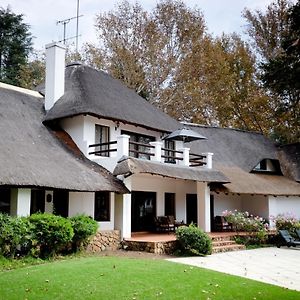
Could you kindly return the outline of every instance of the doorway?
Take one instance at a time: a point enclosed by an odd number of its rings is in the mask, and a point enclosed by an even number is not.
[[[194,223],[192,224],[197,224],[198,215],[197,212],[197,194],[186,194],[186,220],[187,224]]]
[[[68,217],[69,205],[69,192],[66,190],[55,190],[53,193],[53,214],[58,215],[64,217]]]
[[[156,215],[156,192],[147,192],[133,191],[131,195],[132,206],[131,207],[131,227],[133,232],[142,231],[149,231],[153,230],[154,226],[154,218]]]

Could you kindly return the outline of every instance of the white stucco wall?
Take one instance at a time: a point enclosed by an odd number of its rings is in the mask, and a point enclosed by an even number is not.
[[[71,217],[78,214],[85,214],[91,216],[93,219],[94,215],[94,193],[92,192],[69,192],[69,216]]]
[[[259,195],[251,195],[247,194],[245,195],[241,195],[242,201],[242,211],[247,211],[251,214],[255,216],[259,216],[264,218],[268,220],[269,218],[269,203],[268,198],[267,196]]]
[[[277,216],[279,214],[291,213],[297,217],[299,220],[300,218],[300,196],[270,196],[268,197],[269,203],[269,214],[273,216]]]
[[[212,192],[214,193],[210,193],[214,196],[214,216],[218,215],[222,215],[222,211],[229,210],[234,211],[235,209],[239,211],[242,210],[242,204],[241,197],[237,195],[218,193],[219,194]]]
[[[30,215],[31,192],[31,189],[18,188],[14,188],[12,189],[11,190],[11,197],[10,210],[10,214],[13,216],[26,216]]]

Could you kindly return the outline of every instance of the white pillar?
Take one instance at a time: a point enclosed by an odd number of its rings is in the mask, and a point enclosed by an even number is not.
[[[207,183],[205,182],[197,182],[197,201],[198,215],[197,213],[198,218],[197,223],[198,223],[198,227],[205,231],[205,232],[209,232],[211,231],[210,208],[210,189]]]
[[[50,110],[57,100],[64,94],[65,82],[65,54],[66,48],[64,45],[57,43],[46,44],[46,67],[45,90],[45,109]]]
[[[178,150],[183,152],[182,156],[183,160],[178,162],[180,163],[180,164],[185,166],[189,166],[190,165],[189,158],[189,154],[190,148],[188,148],[184,147],[184,148]]]
[[[11,190],[11,203],[10,214],[13,216],[26,216],[30,215],[31,194],[31,189],[16,188]]]
[[[129,140],[130,136],[126,135],[119,135],[121,136],[117,136],[117,159],[119,159],[124,156],[129,156]]]
[[[114,218],[115,222],[115,228],[120,230],[121,232],[121,238],[131,238],[131,194],[116,194],[115,201],[115,214]],[[131,189],[131,179],[129,178],[125,178],[124,183],[130,191]]]
[[[151,148],[151,153],[152,153],[155,155],[150,157],[150,160],[161,162],[162,148],[163,143],[158,141],[154,141],[156,142],[150,142],[150,145],[155,147],[156,148]]]
[[[206,168],[211,169],[212,169],[212,159],[213,153],[207,152],[209,153],[204,153],[204,154],[206,157],[205,162],[206,160]]]

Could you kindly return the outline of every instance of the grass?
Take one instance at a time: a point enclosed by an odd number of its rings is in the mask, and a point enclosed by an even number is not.
[[[93,257],[80,257],[24,267],[10,270],[1,270],[0,275],[0,299],[79,299],[173,299],[241,299],[300,299],[300,293],[282,288],[234,276],[227,275],[204,269],[191,267],[162,260],[140,259],[117,257]]]

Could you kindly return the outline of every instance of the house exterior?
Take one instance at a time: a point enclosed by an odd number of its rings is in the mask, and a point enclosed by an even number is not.
[[[0,172],[0,204],[12,214],[25,215],[38,210],[53,212],[70,216],[79,213],[85,213],[96,219],[100,225],[100,230],[120,230],[123,238],[130,238],[132,232],[152,230],[154,216],[171,215],[184,223],[195,223],[207,232],[213,230],[213,218],[226,209],[240,209],[269,218],[270,214],[292,210],[300,217],[300,184],[294,179],[282,175],[277,150],[271,142],[259,134],[227,129],[203,127],[190,124],[185,125],[208,139],[186,143],[182,140],[167,139],[168,135],[183,125],[162,112],[109,75],[78,63],[69,64],[65,69],[64,57],[65,47],[54,43],[46,46],[46,84],[39,89],[40,93],[16,88],[0,84],[0,106],[2,134],[0,159],[2,166]],[[300,165],[294,164],[292,168],[297,169]]]

